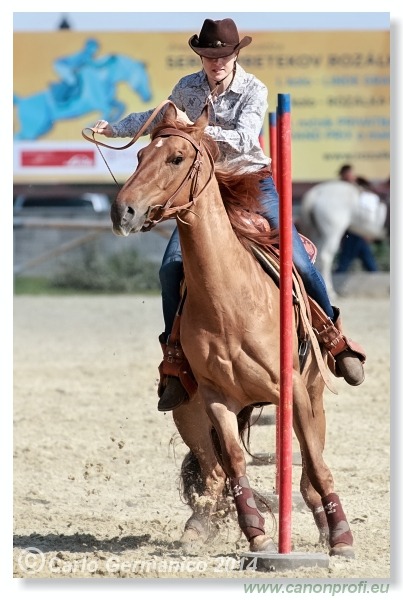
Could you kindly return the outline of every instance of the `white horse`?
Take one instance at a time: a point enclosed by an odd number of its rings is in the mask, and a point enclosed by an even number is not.
[[[387,214],[387,207],[376,194],[362,189],[355,185],[344,181],[334,180],[315,185],[302,196],[301,213],[298,225],[300,232],[310,238],[318,249],[317,266],[325,281],[330,296],[336,297],[332,279],[332,265],[344,234],[348,230],[369,240],[382,239],[386,236],[385,225]]]

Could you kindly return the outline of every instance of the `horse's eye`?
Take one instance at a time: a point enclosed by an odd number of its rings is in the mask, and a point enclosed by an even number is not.
[[[175,165],[179,165],[183,160],[183,156],[179,156],[175,157],[172,161],[173,164]]]

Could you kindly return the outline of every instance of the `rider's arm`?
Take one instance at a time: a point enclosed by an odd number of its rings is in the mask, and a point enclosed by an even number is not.
[[[149,111],[138,113],[134,113],[130,114],[116,124],[110,124],[106,121],[98,121],[92,129],[96,133],[104,135],[107,137],[134,137],[143,125],[151,115],[155,109],[150,109]],[[146,135],[150,133],[162,118],[165,109],[162,109],[160,114],[157,114],[149,126],[144,131],[141,135]],[[185,112],[177,108],[178,120],[186,124],[191,123]]]
[[[116,124],[111,124],[104,120],[97,121],[91,129],[96,133],[104,135],[109,138],[114,137],[134,137],[145,122],[152,113],[154,109],[141,113],[134,113],[130,114]],[[145,135],[149,132],[149,128],[142,133]],[[151,124],[154,126],[155,122]]]
[[[132,113],[117,123],[112,125],[111,126],[112,133],[112,137],[134,137],[143,125],[151,115],[154,109],[151,109],[148,111],[136,113]],[[147,136],[154,127],[156,123],[157,119],[142,133]]]

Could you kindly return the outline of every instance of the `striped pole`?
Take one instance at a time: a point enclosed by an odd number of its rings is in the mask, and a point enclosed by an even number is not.
[[[292,469],[293,455],[292,451],[293,429],[293,326],[292,271],[292,237],[293,231],[292,208],[291,136],[291,103],[289,94],[278,94],[277,119],[271,121],[273,128],[270,132],[270,143],[275,137],[276,149],[271,155],[276,167],[276,185],[280,199],[279,215],[280,251],[280,400],[276,415],[276,462],[279,482],[277,496],[279,508],[279,523],[278,552],[244,553],[245,558],[252,561],[258,571],[280,571],[303,567],[329,567],[329,556],[323,553],[307,554],[299,552],[291,552],[291,526],[293,501],[292,486]],[[241,567],[246,569],[247,561]]]
[[[293,414],[292,410],[293,400],[292,380],[293,364],[292,329],[293,313],[292,290],[292,181],[291,168],[291,103],[289,94],[278,94],[277,123],[278,139],[278,177],[280,200],[280,208],[279,212],[280,222],[279,232],[280,236],[280,411],[279,436],[280,440],[279,455],[280,472],[279,481],[279,554],[291,552],[292,485],[292,448]]]

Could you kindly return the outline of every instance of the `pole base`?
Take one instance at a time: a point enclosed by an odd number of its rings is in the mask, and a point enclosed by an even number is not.
[[[302,567],[307,568],[312,567],[327,568],[329,565],[329,556],[324,553],[295,553],[293,552],[286,554],[259,552],[251,552],[240,554],[240,570],[260,571],[269,572],[277,572],[297,569]]]

